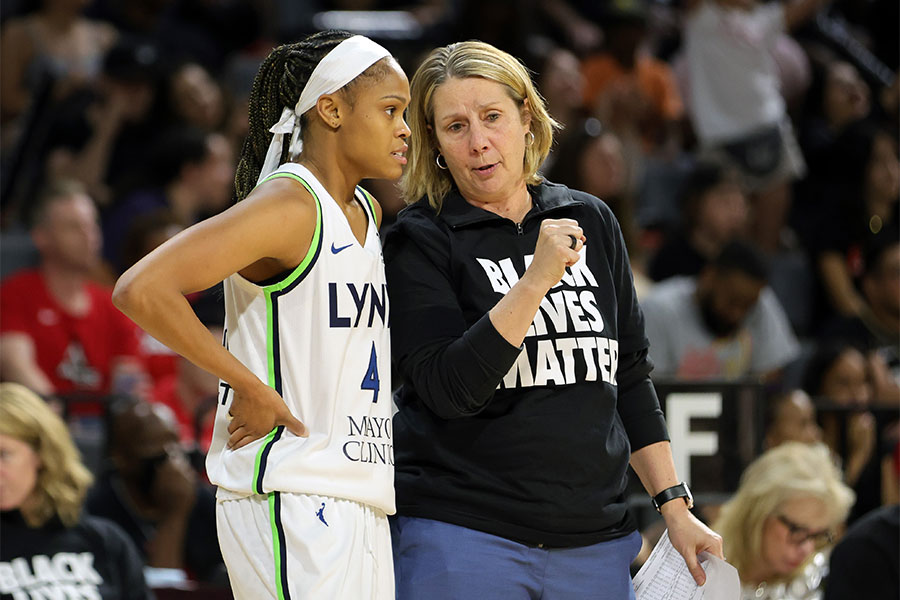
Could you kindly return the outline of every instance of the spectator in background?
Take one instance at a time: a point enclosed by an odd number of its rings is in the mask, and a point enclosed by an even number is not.
[[[595,50],[603,42],[604,34],[599,25],[602,8],[605,3],[592,0],[539,0],[538,5],[542,13],[553,27],[559,31],[560,37],[580,55]]]
[[[169,208],[160,208],[145,214],[141,214],[132,221],[125,236],[121,257],[125,268],[129,268],[158,246],[184,229],[175,216]]]
[[[898,201],[900,197],[900,167],[896,136],[870,123],[861,122],[847,128],[835,144],[828,165],[827,192],[817,213],[815,245],[812,249],[818,274],[833,313],[849,317],[861,317],[866,309],[866,301],[855,285],[866,266],[863,261],[865,254],[881,232],[890,233],[897,241],[898,213]],[[898,320],[884,324],[893,327],[896,340]]]
[[[822,441],[822,430],[816,419],[816,409],[809,395],[801,389],[794,389],[789,391],[774,395],[769,401],[767,407],[764,445],[768,449],[792,441],[810,444]]]
[[[633,213],[627,187],[628,173],[621,140],[612,130],[604,127],[597,118],[589,118],[574,124],[567,136],[563,139],[555,153],[556,159],[552,167],[546,172],[548,179],[556,183],[561,183],[573,189],[580,189],[601,199],[610,206],[622,226],[626,245],[630,251],[635,250],[636,239],[633,229]]]
[[[674,73],[669,64],[655,57],[651,51],[652,38],[649,22],[649,4],[644,0],[615,0],[603,4],[602,10],[606,39],[600,52],[587,56],[581,68],[585,77],[584,100],[586,108],[621,139],[628,174],[628,190],[633,199],[636,223],[644,229],[664,226],[677,218],[677,191],[684,179],[686,167],[682,149],[682,134],[685,111]]]
[[[834,465],[827,450],[824,446],[790,442],[767,451],[749,465],[742,476],[738,491],[722,508],[712,528],[722,535],[726,558],[738,571],[742,586],[742,598],[758,600],[781,600],[787,598],[808,598],[810,593],[820,589],[827,572],[827,558],[823,550],[846,517],[854,500],[854,493],[842,482],[841,473]]]
[[[834,341],[820,345],[810,360],[804,378],[804,389],[820,403],[819,418],[822,423],[825,441],[842,463],[847,483],[852,486],[857,494],[857,502],[853,510],[852,519],[882,504],[884,499],[882,486],[883,476],[882,465],[890,465],[897,442],[896,426],[892,428],[886,427],[888,418],[879,424],[871,411],[873,394],[870,363],[860,350],[848,343]]]
[[[585,116],[582,100],[584,81],[578,57],[565,47],[557,46],[543,38],[537,38],[532,42],[534,58],[534,70],[537,74],[537,86],[546,103],[548,112],[560,125],[561,129],[557,137],[557,146],[562,144],[571,134],[579,132],[579,123]],[[546,172],[551,169],[556,157],[555,153],[551,150],[551,154],[545,160],[541,170]]]
[[[871,241],[864,259],[864,267],[861,279],[861,289],[865,307],[860,317],[868,336],[868,348],[893,345],[896,349],[900,335],[900,240],[897,229],[886,229],[883,235]],[[897,367],[897,355],[886,358],[893,369]]]
[[[100,262],[101,237],[94,202],[77,182],[59,181],[49,185],[37,199],[31,235],[41,257],[41,266],[14,274],[0,286],[0,379],[21,383],[42,394],[86,394],[100,397],[113,391],[142,393],[141,383],[146,383],[138,341],[138,329],[111,304],[111,291],[90,280]]]
[[[83,500],[93,477],[82,462],[65,425],[40,397],[22,385],[3,382],[0,386],[0,519],[4,541],[0,549],[0,565],[3,569],[2,593],[12,598],[67,597],[100,598],[106,600],[143,600],[149,598],[142,570],[142,562],[133,544],[119,527],[107,520],[82,514]],[[51,564],[55,567],[50,573],[62,572],[56,579],[47,572]]]
[[[157,139],[153,149],[153,177],[147,186],[121,199],[105,216],[103,226],[106,244],[105,251],[106,258],[120,273],[125,267],[122,255],[128,232],[137,218],[166,207],[181,227],[187,227],[207,216],[218,213],[230,204],[234,174],[233,153],[230,145],[223,135],[189,127],[170,130]]]
[[[612,210],[619,221],[635,280],[635,286],[638,297],[642,297],[652,284],[643,273],[643,253],[634,217],[634,196],[629,186],[629,169],[625,159],[623,145],[618,135],[611,130],[602,126],[597,118],[588,118],[575,124],[563,138],[556,151],[552,153],[553,163],[546,175],[551,182],[563,184],[572,189],[579,189],[603,200]]]
[[[216,131],[223,125],[226,109],[222,87],[209,71],[199,63],[189,60],[182,60],[172,68],[165,80],[163,98],[172,125],[196,127],[205,131]]]
[[[149,567],[183,569],[189,577],[203,581],[224,582],[224,568],[216,536],[214,493],[198,478],[179,440],[178,424],[170,409],[164,406],[123,397],[110,406],[108,435],[110,467],[98,480],[88,496],[87,509],[90,514],[107,518],[121,526],[138,548]]]
[[[116,40],[117,32],[110,24],[87,19],[82,15],[86,3],[82,0],[42,0],[37,11],[22,17],[12,18],[4,25],[0,38],[0,123],[3,129],[3,150],[9,150],[19,132],[14,121],[28,109],[43,78],[48,78],[53,88],[53,97],[59,99],[76,89],[94,85],[101,71],[103,56]]]
[[[864,589],[866,597],[892,600],[900,597],[900,505],[893,504],[872,511],[850,526],[831,554],[829,575],[823,600],[843,600],[858,597]]]
[[[753,246],[741,241],[731,241],[695,278],[677,277],[655,285],[650,294],[642,301],[651,356],[658,376],[685,380],[730,379],[753,376],[772,380],[783,367],[796,357],[799,347],[786,315],[771,289],[767,287],[768,265],[764,256]]]
[[[803,110],[798,115],[800,127],[799,140],[808,169],[807,176],[795,183],[794,190],[794,202],[791,209],[791,225],[804,248],[815,249],[821,245],[818,241],[823,199],[829,197],[832,175],[828,172],[831,167],[829,157],[833,153],[837,140],[846,129],[867,116],[871,111],[870,89],[854,66],[825,53],[824,57],[813,54],[812,83],[806,95]],[[817,320],[821,321],[824,317],[827,300],[817,298],[818,306],[809,306],[818,310]]]
[[[823,334],[824,339],[835,338],[849,340],[865,352],[873,385],[874,403],[881,406],[897,406],[900,401],[900,240],[897,228],[888,228],[872,238],[864,255],[859,288],[864,304],[861,314],[857,316],[837,318],[830,323]]]
[[[91,13],[98,18],[111,23],[123,34],[146,40],[167,56],[189,56],[211,68],[221,60],[224,54],[216,38],[226,29],[230,34],[229,46],[237,40],[247,40],[248,33],[257,31],[252,13],[248,17],[246,13],[241,17],[243,28],[237,28],[215,18],[215,14],[225,3],[228,7],[235,6],[234,2],[214,3],[214,7],[208,3],[184,2],[174,2],[170,0],[94,0]],[[194,20],[188,14],[192,8],[201,14],[207,9],[208,13]],[[182,10],[187,3],[188,8]]]
[[[807,92],[802,115],[799,141],[809,169],[807,177],[817,180],[828,177],[827,158],[840,134],[850,125],[867,117],[871,109],[871,91],[855,67],[850,63],[828,56],[814,62],[812,82]],[[817,199],[810,197],[806,209],[815,209]]]
[[[697,276],[709,262],[714,259],[729,241],[742,237],[746,231],[748,219],[748,208],[747,199],[741,188],[735,171],[711,162],[698,162],[690,175],[681,194],[683,219],[682,226],[669,234],[650,262],[648,274],[655,281],[661,281],[673,276]]]
[[[804,174],[805,164],[793,134],[779,86],[777,69],[770,50],[776,43],[779,35],[812,16],[824,0],[793,0],[785,4],[777,3],[764,4],[751,0],[691,0],[688,5],[684,32],[690,93],[688,105],[693,125],[703,154],[724,161],[738,169],[751,196],[753,208],[750,233],[764,251],[773,253],[779,249],[783,230],[791,203],[790,182]]]
[[[607,126],[626,138],[636,136],[641,140],[643,154],[674,153],[680,145],[679,124],[684,115],[684,107],[672,70],[668,64],[653,57],[643,46],[647,33],[647,8],[642,0],[620,0],[606,4],[604,23],[606,39],[601,52],[588,56],[583,62],[582,70],[585,80],[583,103]]]
[[[80,180],[101,206],[109,206],[116,189],[126,186],[134,171],[146,169],[149,141],[154,139],[158,131],[151,112],[156,96],[160,58],[158,49],[150,43],[122,36],[103,58],[103,73],[96,86],[70,94],[55,106],[43,152],[46,157],[46,173],[49,178],[70,178]]]

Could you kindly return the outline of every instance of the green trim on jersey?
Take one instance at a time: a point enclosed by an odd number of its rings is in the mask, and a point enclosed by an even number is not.
[[[258,481],[259,472],[261,463],[261,459],[265,449],[270,443],[278,430],[276,426],[265,437],[257,453],[254,465],[254,470],[252,482],[252,489],[256,490],[259,493],[264,493],[260,490],[257,490],[256,482]]]
[[[285,599],[281,574],[282,572],[282,563],[284,559],[281,555],[279,533],[276,519],[275,498],[276,492],[270,492],[267,499],[268,503],[272,536],[275,571],[275,577],[278,600],[283,600]]]
[[[272,303],[272,293],[279,291],[288,286],[305,272],[316,254],[322,232],[322,210],[321,203],[316,193],[304,179],[292,173],[278,172],[269,176],[260,183],[264,183],[276,178],[287,177],[295,180],[302,184],[312,196],[316,202],[317,214],[316,228],[307,254],[298,266],[283,280],[277,283],[262,287],[266,302],[267,336],[266,344],[267,348],[267,369],[268,383],[270,387],[275,387],[274,357],[274,329]]]
[[[362,191],[364,196],[368,202],[370,207],[376,230],[379,226],[377,214],[375,207],[375,200],[373,196],[366,190],[358,185],[358,189]]]

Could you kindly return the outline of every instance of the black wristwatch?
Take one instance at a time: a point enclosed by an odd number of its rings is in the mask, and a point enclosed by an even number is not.
[[[687,484],[683,482],[680,484],[667,488],[652,498],[652,502],[655,509],[660,512],[661,506],[667,502],[679,498],[684,498],[688,509],[692,509],[694,504],[691,492]]]

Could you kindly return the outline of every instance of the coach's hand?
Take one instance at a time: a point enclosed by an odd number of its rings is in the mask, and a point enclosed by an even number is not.
[[[233,450],[237,449],[265,436],[277,426],[282,425],[297,436],[308,437],[308,432],[304,424],[294,417],[278,393],[270,387],[261,382],[247,389],[234,389],[234,397],[228,413],[232,418],[228,428],[229,436],[228,447]]]

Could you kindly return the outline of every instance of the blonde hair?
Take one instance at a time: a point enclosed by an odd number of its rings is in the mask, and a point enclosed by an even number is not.
[[[489,80],[503,85],[514,102],[522,109],[527,98],[527,109],[531,115],[530,129],[534,137],[534,142],[526,147],[523,164],[526,184],[539,184],[544,179],[536,172],[549,153],[553,138],[553,131],[561,127],[548,113],[543,99],[534,86],[527,70],[515,57],[486,43],[468,40],[435,49],[418,68],[411,81],[411,101],[408,113],[408,122],[411,132],[410,141],[409,163],[400,181],[400,187],[405,202],[412,203],[425,195],[435,211],[440,211],[443,200],[452,187],[452,178],[449,172],[437,167],[434,151],[436,145],[433,130],[434,111],[433,98],[435,90],[449,79],[475,77]]]
[[[829,527],[837,526],[845,520],[855,499],[855,493],[842,481],[841,472],[835,465],[826,446],[822,444],[806,444],[798,442],[787,442],[764,453],[749,465],[742,476],[738,491],[723,507],[713,527],[723,538],[725,556],[737,569],[742,578],[761,556],[764,523],[769,517],[774,516],[785,502],[800,497],[811,497],[822,501],[829,512]],[[804,563],[785,579],[789,579],[804,567]]]
[[[42,398],[24,386],[16,383],[1,383],[0,388],[0,434],[12,437],[29,445],[37,455],[40,461],[36,485],[20,510],[28,526],[39,527],[56,514],[66,527],[78,523],[85,496],[93,480],[91,473],[81,462],[80,456],[62,419],[54,413]]]

